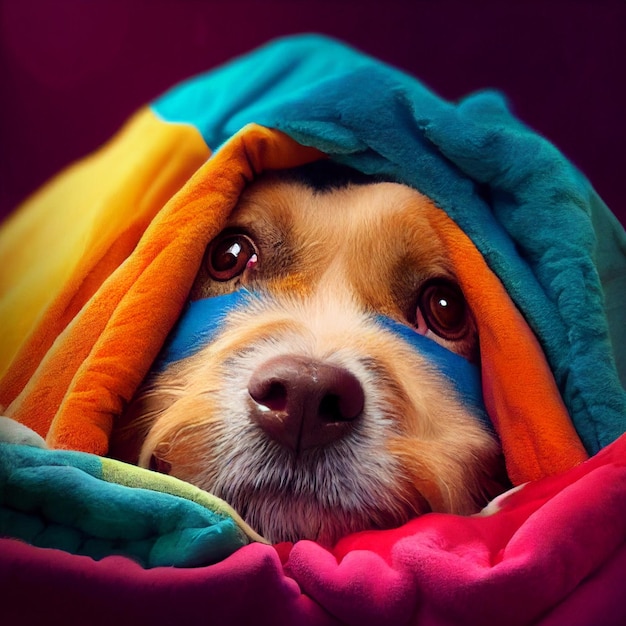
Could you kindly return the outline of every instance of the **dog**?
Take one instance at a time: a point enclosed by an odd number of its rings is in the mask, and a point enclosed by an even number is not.
[[[301,168],[263,174],[246,188],[222,232],[210,243],[190,294],[190,306],[236,296],[237,304],[219,316],[218,329],[195,350],[156,368],[147,378],[114,430],[110,455],[181,478],[226,500],[259,533],[272,542],[312,539],[326,546],[355,531],[398,527],[415,516],[434,511],[466,515],[474,513],[506,488],[499,440],[475,410],[469,410],[452,383],[412,342],[414,338],[471,367],[480,361],[477,325],[448,261],[442,242],[422,210],[431,201],[410,186],[367,176],[325,160]]]

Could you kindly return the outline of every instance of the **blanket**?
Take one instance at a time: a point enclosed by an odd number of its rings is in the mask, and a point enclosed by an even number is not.
[[[0,236],[0,402],[7,416],[38,433],[51,449],[10,441],[1,445],[0,569],[10,622],[34,623],[43,604],[50,623],[170,622],[208,618],[228,623],[347,624],[561,624],[618,623],[626,617],[622,598],[626,565],[626,330],[626,234],[584,176],[552,145],[512,116],[501,93],[480,91],[455,104],[443,100],[412,77],[340,43],[314,35],[284,38],[180,85],[144,108],[102,149],[63,172],[35,194],[4,224]],[[515,487],[476,517],[428,514],[394,530],[358,533],[327,549],[309,541],[269,546],[225,504],[174,479],[105,459],[112,427],[159,354],[182,311],[206,246],[227,219],[245,185],[265,170],[292,167],[325,158],[411,185],[434,200],[433,217],[479,326],[482,394],[486,412],[502,443],[508,474]]]

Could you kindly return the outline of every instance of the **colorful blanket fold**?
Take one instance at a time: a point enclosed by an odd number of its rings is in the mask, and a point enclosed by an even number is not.
[[[314,35],[281,40],[177,87],[135,115],[117,137],[92,156],[65,171],[26,202],[0,230],[0,402],[8,416],[39,432],[51,447],[78,451],[66,452],[1,444],[2,533],[1,573],[16,595],[28,579],[60,611],[58,621],[90,612],[87,603],[62,608],[63,584],[79,584],[96,607],[107,604],[97,586],[150,601],[141,615],[124,599],[125,614],[110,608],[100,614],[102,622],[133,614],[136,623],[164,621],[166,613],[198,617],[207,597],[217,617],[234,622],[289,623],[586,623],[582,617],[626,615],[616,600],[626,537],[626,391],[626,234],[585,178],[549,143],[512,116],[499,93],[481,92],[455,104],[444,101],[411,77],[336,42]],[[164,478],[92,455],[106,455],[112,425],[153,363],[180,314],[206,246],[223,225],[245,185],[263,170],[297,166],[323,157],[412,185],[434,200],[433,216],[479,326],[483,394],[487,411],[502,442],[509,474],[515,485],[537,480],[504,500],[501,509],[483,517],[426,516],[397,529],[345,538],[332,552],[305,541],[292,546],[240,545],[257,538],[225,504]],[[100,498],[110,499],[111,525],[90,521]],[[143,509],[155,512],[139,535],[131,527]],[[145,569],[159,565],[201,566],[197,571]],[[161,504],[176,511],[175,519],[155,511]],[[251,598],[246,609],[237,598],[244,587]],[[60,509],[50,505],[58,493],[68,497]],[[188,599],[181,614],[172,594]]]
[[[112,554],[126,555],[148,568],[163,565],[185,567],[218,562],[252,540],[263,541],[224,502],[184,482],[109,459],[77,452],[44,450],[34,447],[0,443],[2,536],[9,535],[40,547],[50,547],[99,559]]]
[[[3,592],[3,619],[10,624],[41,624],[44,610],[46,624],[123,624],[144,625],[186,623],[263,624],[268,626],[430,624],[455,626],[492,624],[558,626],[620,626],[626,617],[623,595],[626,564],[626,439],[621,438],[592,459],[566,473],[531,484],[495,504],[483,515],[468,517],[425,515],[394,531],[361,533],[344,539],[332,552],[308,541],[274,547],[254,542],[218,564],[206,567],[187,568],[157,567],[146,570],[133,560],[115,554],[98,560],[58,550],[47,550],[12,539],[0,539],[0,576]]]

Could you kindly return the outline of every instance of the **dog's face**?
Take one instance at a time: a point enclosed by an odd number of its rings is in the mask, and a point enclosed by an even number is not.
[[[406,186],[387,182],[316,189],[292,177],[267,174],[248,187],[225,228],[209,246],[191,294],[192,302],[244,289],[252,294],[224,319],[223,326],[207,345],[152,375],[141,388],[113,439],[113,454],[179,477],[223,498],[255,529],[272,542],[308,538],[329,544],[345,534],[358,530],[398,526],[415,515],[431,511],[473,513],[499,490],[496,480],[501,474],[501,456],[494,436],[463,403],[450,380],[419,350],[379,319],[390,319],[416,337],[425,337],[472,362],[479,359],[476,326],[446,257],[443,244],[423,212],[428,199]]]

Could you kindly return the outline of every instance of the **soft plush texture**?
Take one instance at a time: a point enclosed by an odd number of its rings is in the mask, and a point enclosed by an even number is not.
[[[148,567],[171,565],[182,567],[218,562],[252,540],[262,540],[224,502],[184,482],[105,458],[69,451],[49,451],[34,447],[0,443],[1,509],[2,513],[1,534],[15,537],[38,547],[51,547],[97,559],[113,554],[125,555]]]
[[[324,157],[412,185],[434,200],[433,216],[479,326],[483,393],[486,409],[503,446],[508,472],[515,486],[534,480],[478,518],[426,515],[396,530],[356,534],[329,551],[306,540],[291,546],[246,545],[215,565],[215,556],[184,557],[199,569],[145,569],[129,560],[138,554],[100,551],[98,562],[70,551],[64,533],[51,552],[16,539],[35,540],[5,526],[1,567],[15,594],[27,583],[57,609],[60,623],[100,607],[96,620],[128,618],[132,623],[168,623],[168,615],[198,617],[208,604],[215,619],[237,623],[265,623],[546,623],[588,623],[593,616],[620,619],[626,612],[617,599],[625,566],[626,512],[626,411],[625,374],[626,235],[584,177],[554,147],[513,117],[499,93],[477,93],[457,104],[445,102],[409,76],[329,39],[307,36],[281,40],[172,90],[137,114],[110,144],[53,180],[19,210],[0,232],[1,340],[0,401],[9,416],[37,431],[53,447],[83,451],[72,453],[17,447],[3,467],[3,480],[28,484],[17,471],[19,457],[37,468],[56,467],[61,454],[64,465],[84,472],[87,492],[103,489],[103,480],[116,490],[126,472],[102,478],[82,469],[106,453],[112,425],[154,361],[181,312],[206,245],[220,229],[246,183],[265,169],[291,167]],[[49,524],[59,522],[43,503],[65,489],[62,477],[45,495],[30,487],[16,500],[4,499],[4,520],[29,501]],[[141,511],[144,491],[125,486],[128,502]],[[240,528],[227,510],[215,503],[229,529]],[[62,602],[79,585],[86,600]],[[31,608],[15,604],[9,609],[27,620]],[[163,565],[144,556],[142,566]],[[120,601],[110,607],[105,592]]]
[[[466,518],[434,514],[423,516],[396,530],[357,534],[342,541],[331,551],[308,541],[274,547],[252,542],[216,565],[192,568],[144,567],[129,558],[113,555],[97,560],[56,549],[48,550],[11,539],[0,539],[0,578],[3,590],[3,616],[7,623],[40,624],[45,613],[45,624],[134,624],[209,623],[287,625],[370,625],[431,624],[456,626],[482,624],[561,626],[621,625],[626,617],[623,595],[626,566],[626,440],[622,438],[585,463],[561,475],[528,485],[493,507],[493,514]]]

